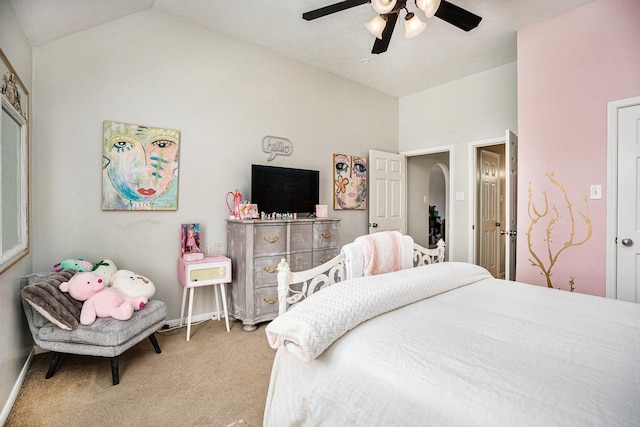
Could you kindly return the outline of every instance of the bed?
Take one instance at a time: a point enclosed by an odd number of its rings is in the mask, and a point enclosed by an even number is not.
[[[350,278],[326,285],[308,297],[294,297],[311,283],[307,278],[299,289],[294,278],[307,276],[285,271],[280,278],[284,286],[293,291],[285,310],[265,328],[270,345],[276,350],[264,415],[264,426],[343,426],[415,425],[449,426],[640,426],[640,305],[515,282],[495,279],[483,268],[468,263],[446,262],[424,265],[376,275]]]

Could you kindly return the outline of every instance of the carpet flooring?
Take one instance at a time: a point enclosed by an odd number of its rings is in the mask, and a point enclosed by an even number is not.
[[[227,333],[224,321],[210,320],[192,326],[190,342],[186,342],[186,328],[163,331],[156,334],[162,353],[156,355],[149,340],[144,340],[120,356],[120,384],[113,387],[109,358],[63,355],[54,376],[48,380],[44,379],[51,356],[49,352],[36,355],[29,369],[26,379],[6,422],[6,427],[21,426],[238,426],[247,427],[262,426],[263,415],[272,363],[276,352],[268,346],[263,323],[255,332],[243,332],[241,322],[231,321],[231,332]]]

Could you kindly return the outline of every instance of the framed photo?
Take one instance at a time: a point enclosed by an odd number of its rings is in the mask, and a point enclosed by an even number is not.
[[[178,157],[180,141],[180,135],[178,131],[110,121],[103,121],[103,167],[102,210],[178,210]]]
[[[363,157],[340,154],[333,154],[334,172],[334,209],[339,210],[353,209],[362,210],[366,210],[367,206],[367,159]]]
[[[260,217],[257,204],[239,204],[240,219],[244,220],[255,219]]]
[[[200,247],[201,243],[200,242],[199,223],[190,223],[186,224],[181,224],[181,254],[201,253]]]

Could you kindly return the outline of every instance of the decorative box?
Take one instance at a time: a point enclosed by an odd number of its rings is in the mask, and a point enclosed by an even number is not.
[[[244,220],[251,219],[256,219],[260,217],[257,204],[239,204],[240,218],[240,219]]]
[[[328,206],[326,205],[316,205],[316,211],[315,213],[317,218],[327,218],[328,216]]]

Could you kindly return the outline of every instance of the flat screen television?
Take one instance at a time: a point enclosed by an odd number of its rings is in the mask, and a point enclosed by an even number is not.
[[[267,214],[275,213],[315,213],[315,205],[319,204],[319,171],[311,170],[259,165],[252,165],[251,184],[251,203],[258,204],[258,210]]]

